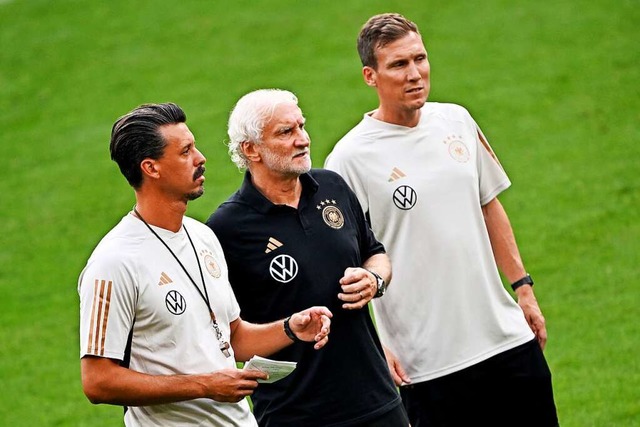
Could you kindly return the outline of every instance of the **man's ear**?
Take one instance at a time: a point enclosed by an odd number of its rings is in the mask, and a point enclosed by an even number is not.
[[[255,162],[260,161],[261,157],[257,149],[256,143],[245,141],[241,143],[241,149],[245,157],[251,162]]]
[[[159,178],[159,164],[155,160],[150,158],[146,158],[141,162],[140,166],[143,176],[147,176],[151,178]]]
[[[371,87],[376,87],[377,85],[376,80],[377,76],[376,72],[372,67],[368,66],[364,66],[362,70],[363,77],[366,84]]]

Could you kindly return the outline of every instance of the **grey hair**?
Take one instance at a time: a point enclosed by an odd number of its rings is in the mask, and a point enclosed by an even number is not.
[[[259,145],[262,141],[264,127],[268,121],[272,118],[275,108],[280,104],[291,103],[298,104],[298,98],[291,92],[279,89],[260,89],[248,93],[241,97],[231,111],[228,123],[228,134],[229,138],[228,147],[228,151],[232,161],[236,164],[239,169],[246,169],[249,162],[242,150],[242,142],[248,142]]]

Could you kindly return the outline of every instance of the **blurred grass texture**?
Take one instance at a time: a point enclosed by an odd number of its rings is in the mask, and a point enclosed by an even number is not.
[[[141,103],[174,101],[184,108],[200,149],[208,157],[206,195],[190,205],[188,214],[202,221],[238,187],[242,177],[226,154],[226,119],[236,99],[256,88],[277,87],[295,91],[308,121],[314,165],[320,167],[334,143],[378,103],[374,92],[363,84],[354,43],[360,26],[373,14],[397,10],[420,25],[432,67],[432,101],[460,103],[469,109],[484,131],[514,184],[501,198],[509,214],[528,270],[536,278],[536,293],[548,323],[549,341],[545,352],[552,369],[561,426],[640,426],[639,297],[640,173],[640,4],[639,0],[507,1],[464,2],[459,0],[393,1],[197,1],[0,0],[0,316],[0,424],[8,426],[121,426],[122,408],[90,405],[82,393],[79,373],[77,277],[98,240],[134,205],[133,193],[107,153],[110,130],[115,119]],[[527,405],[515,396],[505,396],[504,405]]]

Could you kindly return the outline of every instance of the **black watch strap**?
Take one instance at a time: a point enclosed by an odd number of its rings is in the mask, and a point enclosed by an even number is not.
[[[284,320],[283,325],[284,331],[288,338],[292,340],[294,342],[299,342],[301,341],[295,334],[291,329],[289,323],[291,316],[290,316],[285,319]]]
[[[511,284],[511,287],[514,291],[520,287],[524,285],[528,285],[532,286],[534,285],[534,281],[533,280],[529,274],[527,274],[527,275]]]

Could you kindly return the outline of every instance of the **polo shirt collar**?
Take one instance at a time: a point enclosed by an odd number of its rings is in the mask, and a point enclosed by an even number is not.
[[[269,200],[253,185],[250,172],[246,170],[243,182],[239,191],[239,195],[242,200],[258,211],[265,214],[272,210],[282,209],[283,205],[275,205]],[[310,173],[305,173],[300,176],[300,181],[302,185],[301,203],[305,200],[311,197],[318,191],[319,185]]]

